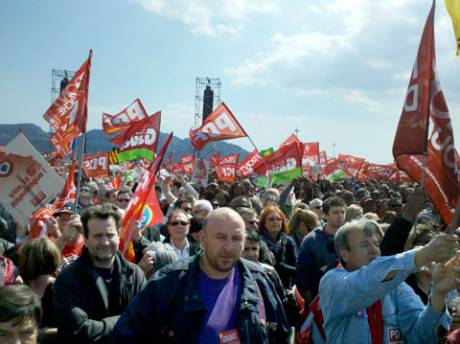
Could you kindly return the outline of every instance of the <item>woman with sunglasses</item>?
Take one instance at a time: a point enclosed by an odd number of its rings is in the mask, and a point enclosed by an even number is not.
[[[174,250],[176,254],[178,259],[186,258],[194,255],[200,251],[201,247],[193,238],[189,233],[190,225],[189,217],[185,211],[180,209],[176,209],[170,216],[167,225],[168,235],[164,242],[170,244]]]
[[[298,254],[297,246],[293,238],[287,235],[288,231],[288,224],[285,216],[278,207],[270,206],[266,206],[262,211],[260,218],[259,229],[262,239],[267,245],[275,257],[275,267],[282,281],[285,288],[291,289],[294,283],[296,274],[296,262]]]

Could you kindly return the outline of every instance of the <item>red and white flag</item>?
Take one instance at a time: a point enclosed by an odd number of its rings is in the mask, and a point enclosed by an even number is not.
[[[219,163],[216,167],[216,173],[219,180],[225,182],[232,182],[235,180],[236,172],[237,166],[238,168],[239,154],[237,153],[225,156],[221,159]]]
[[[74,180],[75,171],[76,165],[76,160],[74,160],[71,165],[68,174],[64,187],[60,195],[53,205],[54,209],[59,209],[63,207],[67,204],[75,203],[76,191]]]
[[[45,113],[43,117],[54,128],[55,133],[52,137],[51,141],[60,155],[67,154],[70,150],[70,143],[81,133],[85,133],[88,115],[87,111],[89,83],[91,66],[92,50],[90,50],[89,57],[78,70],[56,100]]]
[[[346,174],[354,178],[357,178],[362,167],[366,159],[357,157],[351,155],[339,154],[337,161],[340,169],[343,169]]]
[[[246,133],[230,110],[223,101],[217,107],[206,119],[202,125],[196,129],[190,129],[189,133],[191,144],[198,150],[203,149],[207,143],[248,136]]]
[[[317,165],[321,164],[320,163],[320,157],[319,142],[306,142],[304,143],[305,147],[303,154],[303,159],[312,161]]]
[[[100,178],[109,176],[109,161],[108,157],[109,153],[107,152],[102,152],[90,155],[86,155],[83,160],[83,165],[82,167],[87,177],[92,178]]]
[[[141,229],[158,224],[163,222],[163,215],[154,189],[156,177],[162,163],[165,154],[174,133],[170,133],[166,139],[158,155],[152,162],[148,170],[145,171],[129,203],[128,208],[124,216],[121,224],[120,241],[120,250],[129,261],[134,261],[134,255],[132,231],[136,221],[139,221]]]
[[[370,163],[365,163],[362,167],[360,174],[366,179],[389,181],[390,177],[395,173],[396,173],[397,169],[395,166]]]
[[[137,122],[149,116],[148,115],[143,105],[137,97],[131,104],[115,115],[111,115],[107,113],[103,113],[102,122],[104,133],[107,135],[112,135],[127,130],[132,124]]]
[[[253,174],[254,172],[254,167],[257,163],[263,159],[257,150],[254,150],[252,153],[247,156],[245,160],[244,160],[240,163],[237,171],[237,175],[243,177],[247,177]]]
[[[180,157],[180,161],[182,169],[182,173],[187,174],[193,174],[193,170],[195,159],[194,155],[192,154],[188,154]]]
[[[393,146],[393,155],[399,168],[421,184],[423,174],[423,185],[425,190],[444,222],[450,224],[460,192],[456,166],[454,140],[450,116],[438,78],[436,66],[434,35],[434,11],[435,7],[434,1],[425,25],[416,60],[413,69]],[[432,129],[430,134],[428,128]]]

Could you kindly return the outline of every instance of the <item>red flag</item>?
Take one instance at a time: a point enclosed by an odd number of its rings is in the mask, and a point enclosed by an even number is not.
[[[210,165],[215,166],[217,165],[221,158],[220,152],[218,152],[214,154],[209,160]]]
[[[114,143],[119,145],[118,160],[121,162],[134,160],[138,158],[147,158],[150,162],[153,158],[158,143],[161,120],[161,112],[158,112],[146,118],[131,125],[131,127],[121,134],[111,140]]]
[[[302,162],[302,155],[304,148],[303,143],[294,142],[280,148],[267,157],[255,164],[254,171],[259,174],[264,174],[268,171],[275,173],[281,172],[285,170],[296,169],[301,170]]]
[[[193,169],[195,158],[193,154],[188,154],[180,157],[180,161],[182,166],[183,172],[185,174],[193,174]]]
[[[366,163],[362,165],[361,173],[365,178],[370,179],[376,180],[389,181],[390,177],[397,171],[396,167],[395,167],[391,165],[385,165],[369,163]]]
[[[230,110],[223,101],[206,119],[202,125],[197,129],[190,129],[189,133],[191,144],[198,150],[202,150],[207,143],[212,142],[238,138],[248,136],[244,130],[240,125]]]
[[[341,169],[341,165],[340,167],[338,160],[335,158],[331,158],[327,160],[327,163],[324,167],[324,175],[327,176],[331,175],[331,174],[340,169]]]
[[[218,177],[219,180],[225,182],[233,182],[235,179],[236,171],[238,164],[239,159],[239,155],[240,154],[236,153],[235,154],[231,154],[226,156],[221,159],[219,163],[216,167],[216,173]]]
[[[301,142],[295,134],[292,134],[278,147],[281,148],[294,142],[298,143],[302,143]]]
[[[339,165],[338,168],[343,169],[346,174],[354,178],[357,178],[359,174],[360,170],[363,165],[366,159],[357,157],[351,155],[339,154],[337,161]]]
[[[52,206],[51,207],[41,208],[38,209],[31,215],[29,223],[30,225],[29,235],[29,239],[33,239],[42,236],[46,236],[47,232],[47,227],[48,221],[52,216],[56,208]]]
[[[320,151],[319,156],[319,162],[321,166],[325,166],[326,165],[328,161],[326,151]]]
[[[76,161],[74,160],[71,165],[68,174],[64,187],[60,195],[56,201],[55,200],[54,207],[55,209],[59,209],[63,207],[67,204],[76,202],[75,201],[76,193],[76,189],[74,181],[74,177],[76,165]]]
[[[319,166],[320,162],[320,157],[319,142],[305,142],[304,145],[305,145],[305,149],[303,153],[303,159],[312,161]]]
[[[173,163],[174,157],[173,159],[173,154],[172,151],[169,155],[169,156],[165,164],[164,165],[167,171],[171,172],[173,168],[174,162]]]
[[[128,129],[132,124],[144,119],[144,118],[149,117],[143,105],[137,97],[131,104],[121,111],[115,115],[111,115],[103,112],[102,122],[104,133],[107,135],[112,135],[123,131]]]
[[[180,162],[173,164],[172,171],[172,173],[177,175],[178,174],[183,174],[184,172],[183,164]]]
[[[109,176],[109,159],[108,157],[109,153],[105,152],[99,153],[85,156],[83,160],[83,165],[82,167],[87,177],[92,178],[99,178]]]
[[[399,168],[404,171],[420,184],[424,173],[424,189],[433,203],[444,222],[450,224],[460,191],[458,181],[455,159],[453,132],[449,113],[437,75],[434,45],[434,8],[434,1],[425,25],[416,60],[412,73],[403,109],[396,134],[393,149],[393,154]],[[427,129],[430,122],[433,130],[427,139]],[[423,174],[424,156],[426,151],[426,166]]]
[[[43,117],[47,120],[56,131],[51,141],[60,154],[67,154],[70,150],[69,146],[71,141],[77,137],[81,133],[86,133],[88,96],[90,74],[92,54],[92,50],[90,50],[89,57],[78,70],[64,89],[59,96],[46,112]],[[61,144],[64,147],[60,148]]]
[[[254,173],[254,166],[260,161],[262,161],[262,158],[257,150],[255,150],[250,154],[248,155],[244,161],[240,164],[239,165],[237,172],[237,176],[247,177]]]
[[[106,184],[106,188],[109,190],[118,190],[120,187],[121,183],[121,179],[120,175],[117,175],[110,183]]]
[[[132,244],[132,234],[131,229],[136,221],[141,221],[141,229],[163,222],[163,214],[159,205],[154,189],[156,176],[163,160],[165,154],[174,133],[170,133],[166,139],[157,157],[152,162],[149,168],[143,175],[132,197],[125,215],[122,220],[120,236],[120,250],[128,260],[134,261],[134,252]]]

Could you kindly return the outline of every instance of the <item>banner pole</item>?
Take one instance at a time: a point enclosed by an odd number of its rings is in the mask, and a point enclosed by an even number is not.
[[[81,147],[79,160],[79,164],[77,184],[75,200],[73,211],[76,213],[79,200],[79,196],[81,183],[82,169],[82,163],[86,145],[86,134],[85,132],[82,136]]]

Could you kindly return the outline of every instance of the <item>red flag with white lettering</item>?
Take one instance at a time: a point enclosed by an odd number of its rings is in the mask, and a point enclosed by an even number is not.
[[[120,240],[120,250],[129,261],[134,261],[134,255],[132,231],[136,221],[140,221],[140,225],[141,229],[158,224],[163,222],[163,214],[160,207],[154,190],[156,175],[158,172],[165,154],[174,133],[170,133],[166,139],[157,157],[152,162],[148,170],[145,171],[129,203],[126,213],[123,218],[121,225]]]
[[[120,163],[127,161],[132,161],[140,158],[144,158],[150,161],[152,161],[156,150],[159,137],[161,120],[161,112],[158,112],[146,118],[131,125],[131,127],[121,134],[111,140],[115,144],[119,145],[119,150],[117,155]]]
[[[193,170],[195,159],[194,155],[192,154],[188,154],[180,157],[180,161],[182,166],[183,172],[185,174],[193,174]]]
[[[434,2],[427,19],[409,84],[406,98],[393,145],[393,154],[399,168],[404,171],[420,184],[424,173],[424,189],[430,198],[444,222],[450,224],[460,191],[459,186],[456,166],[454,140],[450,116],[438,78],[436,66],[434,38],[434,8]],[[428,129],[430,123],[432,128],[431,133],[427,139]],[[425,170],[423,167],[425,158],[426,160]],[[426,150],[426,159],[424,156]]]
[[[216,173],[219,180],[225,182],[233,182],[235,179],[237,166],[238,166],[239,157],[239,153],[235,153],[223,157],[220,161],[216,168]]]
[[[370,179],[377,180],[388,181],[393,174],[397,171],[396,167],[395,167],[391,165],[386,165],[370,163],[366,163],[362,165],[361,173],[365,178]]]
[[[320,162],[320,157],[319,142],[305,142],[304,145],[305,145],[305,149],[303,153],[303,159],[312,161],[319,166]]]
[[[254,167],[257,163],[263,159],[257,150],[255,150],[250,154],[249,154],[244,161],[240,163],[238,168],[237,173],[238,176],[247,177],[254,173]]]
[[[92,178],[98,178],[107,177],[109,174],[109,162],[108,158],[109,152],[101,152],[99,153],[90,155],[86,155],[83,160],[83,165],[82,167],[87,177]]]
[[[103,113],[102,122],[104,133],[107,135],[112,135],[123,131],[128,129],[132,124],[137,122],[149,116],[148,115],[143,105],[137,97],[131,104],[115,115],[111,115],[107,113]]]
[[[366,159],[357,157],[351,155],[339,154],[337,161],[340,169],[343,169],[346,174],[354,178],[357,178],[359,174],[360,170],[363,165]]]
[[[295,134],[292,134],[278,147],[281,148],[290,144],[294,142],[298,143],[302,143]]]
[[[78,70],[56,100],[43,115],[44,119],[48,121],[55,130],[52,141],[58,152],[62,156],[70,151],[70,142],[74,139],[81,133],[86,133],[88,96],[90,74],[92,55],[92,50],[90,50],[89,57]]]
[[[223,101],[217,107],[206,119],[202,125],[196,129],[190,129],[189,133],[191,144],[198,150],[202,150],[207,143],[212,142],[238,138],[248,136],[244,130],[240,125],[233,114]]]
[[[220,152],[218,152],[214,154],[209,160],[210,165],[214,167],[220,161],[221,157]]]

